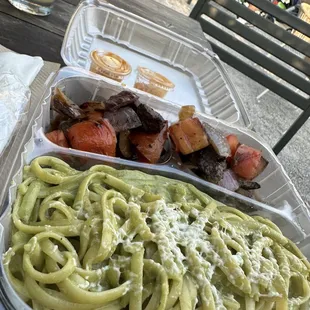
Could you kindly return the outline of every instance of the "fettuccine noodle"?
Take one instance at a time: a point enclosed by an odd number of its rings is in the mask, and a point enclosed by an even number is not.
[[[235,209],[219,203],[189,184],[162,177],[149,175],[136,171],[116,170],[108,166],[98,165],[83,172],[74,169],[60,159],[52,157],[39,157],[24,169],[23,181],[19,188],[12,214],[13,225],[11,247],[4,256],[3,261],[8,279],[21,298],[34,309],[77,310],[99,309],[114,310],[122,309],[139,310],[210,310],[227,309],[266,310],[309,309],[310,288],[308,279],[310,264],[293,243],[283,236],[278,227],[268,220],[260,217],[251,217]]]

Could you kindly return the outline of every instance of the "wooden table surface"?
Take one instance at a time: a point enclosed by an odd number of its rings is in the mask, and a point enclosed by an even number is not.
[[[46,17],[41,17],[35,16],[19,11],[6,0],[0,0],[0,43],[6,47],[17,52],[35,56],[36,55],[40,56],[45,60],[56,62],[63,64],[60,54],[60,50],[65,32],[70,19],[80,0],[56,0],[54,8],[51,15]],[[201,44],[207,47],[210,47],[209,43],[205,40],[203,32],[198,22],[158,3],[154,0],[110,0],[109,2],[128,11],[141,16],[153,22]]]

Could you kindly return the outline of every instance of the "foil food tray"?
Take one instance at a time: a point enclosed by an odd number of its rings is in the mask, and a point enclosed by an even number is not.
[[[308,224],[310,218],[307,212],[299,214],[290,209],[284,210],[279,210],[261,203],[228,191],[216,185],[210,184],[174,168],[137,163],[124,160],[95,154],[87,153],[82,154],[76,150],[72,150],[59,147],[49,141],[45,136],[42,128],[38,130],[38,124],[34,125],[33,136],[26,145],[23,153],[22,164],[18,172],[13,179],[13,184],[10,189],[10,200],[12,203],[16,196],[18,186],[22,181],[23,166],[30,163],[33,158],[44,155],[59,157],[71,165],[78,163],[83,163],[83,170],[97,164],[103,164],[111,166],[117,169],[127,169],[143,171],[149,174],[160,175],[190,183],[223,203],[233,206],[242,211],[250,215],[259,215],[269,219],[279,227],[285,235],[293,241],[299,244],[309,243],[310,228]],[[31,310],[18,296],[11,286],[5,273],[3,264],[1,259],[0,268],[0,309],[18,309]],[[12,205],[11,203],[0,218],[0,253],[2,254],[8,249],[10,236],[11,212]],[[310,252],[308,248],[302,248],[305,255],[309,258]],[[300,217],[304,218],[304,222],[300,223]]]
[[[150,165],[122,159],[60,147],[51,142],[46,138],[45,133],[50,125],[50,100],[55,87],[59,87],[74,101],[80,104],[87,100],[106,98],[125,89],[119,83],[102,79],[96,75],[81,69],[67,67],[60,70],[43,96],[39,113],[31,129],[31,138],[25,145],[18,163],[19,167],[17,174],[12,178],[7,203],[1,212],[0,221],[0,252],[2,253],[8,248],[9,244],[12,206],[16,197],[18,186],[22,181],[23,166],[30,163],[36,157],[45,155],[56,156],[72,164],[81,159],[85,169],[99,163],[112,166],[117,169],[129,169],[139,170],[151,174],[160,175],[191,183],[214,198],[228,205],[233,206],[250,215],[258,215],[268,218],[278,226],[286,237],[297,243],[306,256],[310,259],[310,228],[309,224],[310,214],[284,170],[269,146],[256,134],[247,129],[232,125],[212,117],[197,113],[197,117],[202,121],[207,122],[227,133],[235,133],[242,142],[262,150],[264,156],[270,163],[258,180],[263,185],[260,194],[271,206],[243,196],[202,180],[179,169],[173,165]],[[0,266],[0,292],[1,296],[0,309],[30,309],[17,295],[8,281],[3,269],[2,260]],[[176,121],[178,117],[179,106],[158,99],[144,92],[140,97],[141,102],[149,105],[155,109],[171,122]]]

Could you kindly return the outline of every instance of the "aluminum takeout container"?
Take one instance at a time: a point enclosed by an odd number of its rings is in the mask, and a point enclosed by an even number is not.
[[[137,162],[69,149],[60,147],[54,144],[47,139],[44,132],[50,126],[50,98],[55,87],[59,87],[74,101],[81,103],[87,100],[108,97],[119,92],[124,89],[118,82],[105,80],[96,75],[80,69],[67,67],[60,70],[43,96],[41,109],[32,127],[32,136],[25,146],[19,162],[19,170],[12,180],[7,203],[0,216],[0,254],[8,248],[10,232],[11,211],[16,195],[18,185],[22,182],[22,176],[23,166],[38,156],[49,155],[59,157],[79,169],[86,169],[95,164],[101,163],[112,166],[118,169],[133,169],[181,180],[192,184],[207,193],[214,198],[228,205],[233,206],[250,215],[260,215],[269,219],[280,227],[282,231],[288,238],[297,243],[306,256],[310,259],[310,215],[291,182],[271,149],[254,133],[246,129],[237,127],[199,113],[197,115],[200,119],[224,131],[237,134],[242,141],[254,147],[262,149],[264,157],[271,162],[259,179],[262,184],[261,195],[267,195],[266,199],[272,206],[267,205],[232,192],[177,169],[175,166],[142,164]],[[0,267],[0,309],[22,309],[29,310],[28,306],[19,298],[11,286],[4,272],[1,260]],[[166,102],[144,92],[140,97],[141,102],[149,105],[154,108],[170,121],[175,121],[178,117],[179,106]]]
[[[259,215],[267,218],[277,225],[288,238],[300,245],[302,250],[307,257],[310,258],[310,249],[303,245],[309,244],[310,232],[310,227],[308,224],[310,219],[309,214],[306,209],[293,210],[289,207],[285,210],[280,210],[255,201],[235,193],[230,192],[216,185],[205,182],[200,179],[170,167],[143,164],[105,156],[101,155],[81,152],[74,150],[58,147],[46,138],[42,129],[38,129],[40,122],[41,115],[33,127],[33,136],[26,145],[22,154],[22,163],[18,173],[14,176],[12,185],[9,193],[11,202],[0,218],[0,254],[2,254],[8,249],[12,204],[16,196],[18,186],[22,181],[23,166],[30,163],[31,160],[39,156],[46,155],[58,157],[64,160],[72,166],[81,170],[85,170],[96,164],[103,164],[111,166],[117,169],[124,169],[139,170],[151,174],[160,175],[190,183],[219,201],[232,206],[250,215]],[[10,284],[4,271],[3,265],[1,259],[0,266],[0,309],[19,309],[31,310],[18,296]]]
[[[145,67],[161,74],[175,84],[174,90],[166,94],[165,99],[180,105],[195,105],[200,112],[208,114],[231,123],[237,123],[246,127],[251,127],[250,121],[239,96],[234,86],[217,55],[200,45],[169,30],[110,4],[105,1],[95,0],[86,0],[79,5],[68,26],[62,47],[61,54],[64,61],[68,66],[80,67],[89,70],[92,64],[91,55],[92,51],[98,49],[108,51],[116,54],[127,61],[132,66],[132,73],[121,81],[130,87],[134,87],[138,66]]]

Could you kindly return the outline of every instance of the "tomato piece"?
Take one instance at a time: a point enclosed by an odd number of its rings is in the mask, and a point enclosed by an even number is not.
[[[155,133],[135,132],[130,133],[129,138],[130,142],[135,146],[138,152],[138,156],[140,161],[154,164],[157,163],[160,158],[166,140],[168,135],[168,126],[166,122],[163,128],[159,133]]]
[[[57,144],[59,146],[69,148],[69,145],[65,136],[62,130],[55,130],[51,132],[45,134],[48,139],[55,144]]]
[[[234,156],[237,149],[240,144],[237,136],[233,134],[231,134],[226,137],[226,138],[229,145],[230,146],[231,154],[232,158]]]
[[[258,176],[265,168],[268,163],[262,156],[262,152],[254,148],[242,144],[238,148],[234,156],[232,166],[233,171],[239,176],[247,180],[251,180]]]
[[[114,129],[111,125],[108,120],[105,119],[97,122],[91,121],[85,121],[75,124],[68,129],[68,137],[72,148],[77,149],[83,151],[91,152],[115,157],[116,153],[116,146],[117,140],[116,135]]]
[[[199,119],[197,118],[188,118],[174,124],[169,127],[169,133],[176,147],[177,151],[185,155],[189,154],[202,149],[208,146],[209,142],[207,136],[203,127]]]

